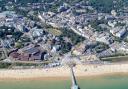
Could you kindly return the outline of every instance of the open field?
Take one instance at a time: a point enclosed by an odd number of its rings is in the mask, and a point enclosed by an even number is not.
[[[47,31],[52,34],[56,36],[58,36],[62,34],[63,33],[59,30],[54,28],[48,28]]]

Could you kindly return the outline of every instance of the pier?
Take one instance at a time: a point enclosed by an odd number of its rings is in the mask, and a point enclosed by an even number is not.
[[[72,80],[72,84],[71,89],[79,89],[79,86],[77,84],[76,79],[74,74],[73,67],[70,67],[71,75]]]
[[[75,56],[71,56],[73,55],[70,53],[69,53],[63,57],[61,64],[64,65],[68,66],[70,68],[70,72],[71,76],[72,84],[70,89],[80,89],[80,88],[77,84],[75,76],[73,69],[76,65],[76,64],[80,64],[81,62],[80,63],[80,58]]]

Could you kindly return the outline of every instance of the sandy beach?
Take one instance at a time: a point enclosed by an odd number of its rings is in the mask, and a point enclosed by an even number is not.
[[[8,78],[12,79],[10,78],[17,79],[21,79],[36,78],[46,78],[61,77],[70,77],[70,72],[68,67],[67,66],[63,66],[63,67],[50,68],[44,69],[20,69],[14,70],[10,69],[6,70],[8,69],[1,69],[0,72],[0,79],[10,79]],[[77,65],[74,69],[75,74],[77,77],[92,76],[102,75],[106,74],[119,73],[128,73],[128,64],[111,64],[109,65]]]

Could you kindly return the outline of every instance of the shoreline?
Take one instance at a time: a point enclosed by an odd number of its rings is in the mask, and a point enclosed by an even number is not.
[[[54,79],[58,78],[61,79],[65,79],[70,78],[70,70],[67,66],[64,66],[60,67],[51,68],[41,69],[1,69],[0,72],[0,80],[13,79],[19,80],[26,79]],[[78,78],[84,77],[97,76],[102,76],[103,74],[103,76],[115,74],[128,74],[128,64],[111,64],[109,65],[77,65],[74,69],[75,76]]]

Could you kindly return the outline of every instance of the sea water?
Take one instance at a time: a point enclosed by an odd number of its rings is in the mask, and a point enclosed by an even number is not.
[[[60,78],[49,79],[45,79],[41,78],[43,79],[38,79],[26,80],[28,79],[24,80],[10,80],[12,79],[6,80],[8,79],[4,80],[0,80],[0,89],[70,89],[71,85],[71,81],[70,78],[64,78],[60,79]],[[85,77],[77,78],[77,82],[80,87],[80,89],[128,89],[128,75],[122,75],[118,74],[120,75],[109,75],[101,76],[97,76],[93,77],[95,76]]]

